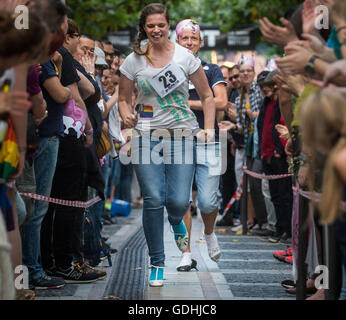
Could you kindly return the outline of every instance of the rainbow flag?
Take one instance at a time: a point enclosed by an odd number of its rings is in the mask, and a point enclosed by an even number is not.
[[[16,171],[19,161],[19,152],[18,147],[17,140],[13,124],[11,119],[9,117],[8,122],[8,127],[4,141],[2,143],[0,153],[0,179],[6,180]]]
[[[144,108],[142,112],[140,113],[140,117],[143,118],[153,118],[153,107],[151,106],[144,106]]]

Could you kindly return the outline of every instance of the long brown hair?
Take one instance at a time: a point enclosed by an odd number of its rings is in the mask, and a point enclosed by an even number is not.
[[[17,29],[15,26],[15,22],[17,15],[4,11],[0,11],[0,31],[1,35],[0,40],[0,57],[7,58],[26,53],[28,54],[28,60],[32,59],[36,59],[41,55],[43,50],[48,50],[48,37],[50,34],[47,27],[36,14],[29,12],[29,29]]]
[[[319,204],[319,208],[321,213],[321,221],[328,224],[332,223],[341,216],[340,203],[343,197],[344,184],[335,166],[335,158],[342,149],[346,147],[346,103],[343,97],[335,93],[325,90],[317,93],[306,99],[301,105],[300,124],[304,146],[311,152],[312,160],[312,165],[309,174],[310,182],[309,184],[312,190],[314,183],[314,169],[318,160],[316,156],[318,152],[326,154],[326,160],[323,174],[322,191],[322,198]]]
[[[133,47],[134,52],[139,55],[143,55],[147,57],[149,57],[149,49],[150,51],[149,45],[144,52],[143,50],[142,52],[141,46],[141,42],[146,39],[148,38],[146,33],[144,29],[145,24],[148,16],[154,14],[161,14],[165,15],[165,18],[169,25],[170,21],[170,17],[167,9],[163,4],[159,3],[151,3],[142,9],[139,20],[139,32],[136,40]]]

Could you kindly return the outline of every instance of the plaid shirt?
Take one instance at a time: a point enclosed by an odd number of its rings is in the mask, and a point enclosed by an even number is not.
[[[243,130],[244,138],[244,143],[246,146],[248,136],[249,134],[251,121],[248,116],[246,116],[245,108],[246,102],[245,96],[243,100],[242,111],[242,117],[240,120],[240,105],[241,95],[239,95],[236,99],[235,101],[237,113],[236,116],[236,120],[237,124],[242,126]],[[259,85],[255,82],[253,82],[249,94],[251,111],[254,112],[259,112],[263,99]]]

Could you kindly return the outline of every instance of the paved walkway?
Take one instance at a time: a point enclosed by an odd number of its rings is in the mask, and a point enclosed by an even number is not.
[[[208,256],[207,247],[203,238],[203,224],[201,218],[193,218],[191,250],[193,258],[198,262],[197,267],[199,271],[193,270],[186,272],[177,272],[176,267],[179,263],[181,255],[174,242],[173,235],[169,230],[169,224],[165,223],[165,240],[166,266],[164,276],[165,282],[162,288],[147,288],[147,299],[164,300],[265,300],[295,300],[295,296],[289,296],[281,286],[281,280],[291,277],[291,266],[275,260],[272,254],[274,250],[284,250],[286,246],[262,241],[260,237],[248,236],[239,236],[233,235],[229,228],[223,228],[215,229],[223,232],[216,232],[222,252],[222,256],[218,264],[214,262]]]
[[[200,217],[193,218],[192,235],[191,245],[193,258],[198,262],[197,267],[199,271],[193,270],[186,272],[177,272],[176,267],[179,263],[181,254],[176,246],[166,215],[165,232],[165,240],[166,267],[164,274],[164,286],[160,288],[149,287],[147,280],[150,269],[146,268],[145,281],[145,300],[272,300],[277,299],[294,300],[296,296],[289,296],[280,285],[282,279],[291,278],[291,266],[275,260],[272,255],[274,250],[284,250],[286,246],[262,241],[260,237],[248,236],[237,236],[232,234],[228,228],[219,228],[217,234],[222,251],[222,257],[218,264],[209,259],[206,245],[202,235],[203,225]],[[36,300],[88,300],[117,299],[115,296],[104,296],[111,274],[112,269],[106,260],[101,263],[99,267],[107,272],[107,278],[90,284],[69,284],[60,289],[36,291]],[[141,226],[141,210],[133,210],[130,217],[124,218],[118,217],[116,225],[104,226],[104,234],[108,235],[112,247],[119,249]],[[117,254],[113,254],[112,259],[114,264],[117,258]]]

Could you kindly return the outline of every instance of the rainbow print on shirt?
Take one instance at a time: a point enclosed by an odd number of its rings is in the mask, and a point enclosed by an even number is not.
[[[140,117],[143,118],[153,118],[153,107],[151,106],[144,106],[143,110],[140,114]]]

